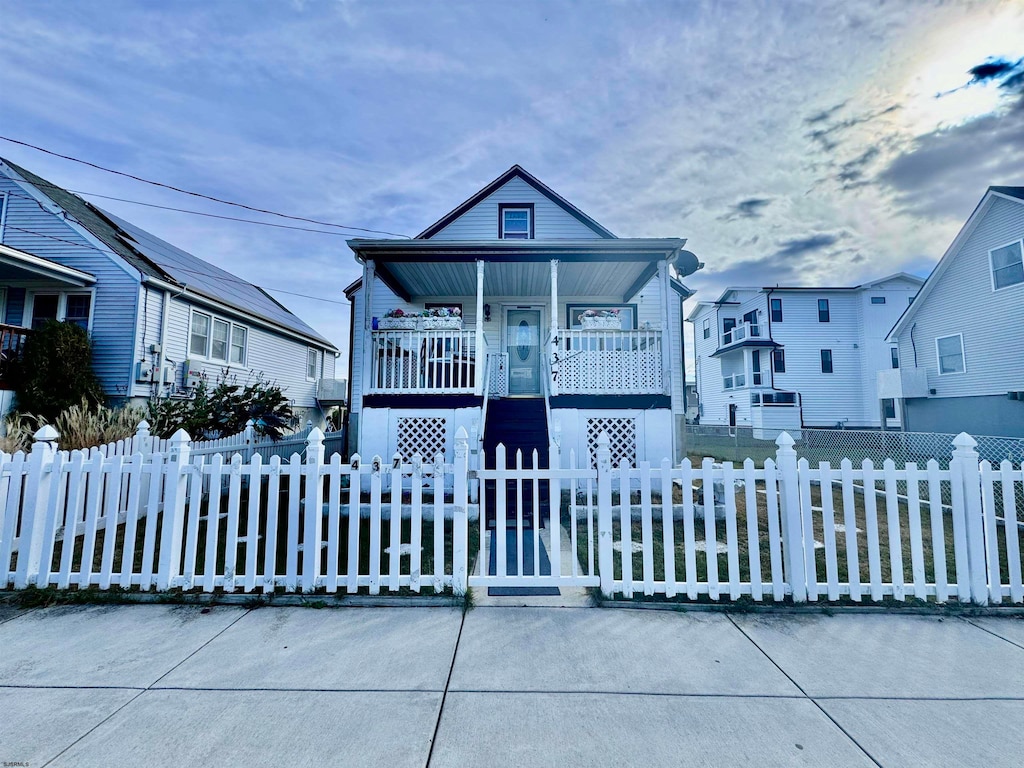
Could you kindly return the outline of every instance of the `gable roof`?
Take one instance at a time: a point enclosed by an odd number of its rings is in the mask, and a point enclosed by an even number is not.
[[[996,193],[1024,200],[1024,187],[1016,186],[990,186],[989,190]]]
[[[907,308],[889,332],[887,339],[892,339],[902,331],[916,314],[945,272],[963,244],[972,233],[983,217],[983,213],[994,196],[1000,196],[1024,205],[1024,187],[990,186],[966,222],[945,252],[917,294],[914,301]]]
[[[519,178],[545,196],[569,214],[603,238],[614,239],[615,235],[537,179],[520,166],[517,163],[451,211],[417,235],[415,239],[427,239],[438,233],[456,219],[514,178]]]
[[[299,334],[321,346],[333,349],[337,348],[261,288],[209,263],[94,205],[80,197],[5,159],[2,161],[66,212],[70,217],[144,276],[168,282],[243,312],[263,318],[271,324]]]

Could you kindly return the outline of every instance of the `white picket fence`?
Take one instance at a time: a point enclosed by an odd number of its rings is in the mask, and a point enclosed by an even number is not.
[[[1021,520],[1014,492],[1024,487],[1024,466],[979,462],[972,437],[957,436],[947,470],[933,460],[925,466],[842,462],[812,466],[796,455],[790,435],[781,435],[775,460],[730,464],[612,463],[608,435],[601,435],[595,459],[553,455],[552,469],[537,469],[537,457],[516,456],[510,468],[500,446],[496,468],[470,469],[468,435],[460,428],[453,462],[375,458],[325,461],[323,432],[310,430],[302,455],[263,457],[198,452],[182,430],[155,451],[144,435],[116,450],[60,452],[53,428],[42,429],[30,454],[0,455],[0,588],[38,586],[264,592],[451,590],[460,595],[470,586],[598,587],[606,596],[656,596],[694,600],[818,601],[951,600],[984,604],[1024,602],[1021,574]]]

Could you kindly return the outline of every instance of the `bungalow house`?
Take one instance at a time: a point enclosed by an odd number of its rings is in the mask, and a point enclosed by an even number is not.
[[[150,398],[189,397],[202,375],[214,378],[225,370],[242,384],[259,373],[283,387],[300,421],[322,421],[322,408],[343,403],[345,386],[335,379],[336,347],[260,288],[202,260],[105,211],[7,160],[0,159],[0,344],[5,360],[17,354],[26,337],[48,320],[74,322],[86,329],[91,337],[95,370],[111,402],[143,402]],[[4,381],[4,366],[0,363],[0,406],[7,413],[13,398]]]
[[[714,302],[699,302],[686,319],[695,327],[695,374],[701,424],[752,427],[756,437],[774,438],[780,430],[796,430],[805,427],[872,428],[900,426],[899,412],[891,400],[877,399],[876,372],[900,366],[895,347],[886,341],[889,328],[913,299],[923,280],[903,272],[854,287],[789,287],[729,288]]]
[[[535,448],[544,467],[551,443],[558,445],[564,458],[573,449],[583,464],[603,431],[610,434],[614,459],[653,460],[679,455],[684,419],[682,303],[691,293],[679,280],[701,267],[680,238],[620,238],[518,166],[514,166],[411,240],[357,239],[348,241],[364,275],[345,290],[352,307],[350,450],[369,456],[452,455],[455,431],[462,425],[492,461],[497,442],[524,453],[524,465],[530,466]]]
[[[889,341],[898,346],[901,368],[879,376],[879,397],[894,398],[901,408],[907,430],[1024,437],[1024,312],[1024,187],[991,186],[922,287],[917,298],[891,330]]]

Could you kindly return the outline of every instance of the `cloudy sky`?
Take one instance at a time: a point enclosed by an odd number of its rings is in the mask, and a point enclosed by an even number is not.
[[[850,284],[902,270],[926,275],[990,184],[1024,184],[1024,2],[657,2],[271,2],[85,3],[0,0],[0,134],[173,185],[263,208],[333,223],[413,235],[517,162],[620,236],[682,236],[707,266],[686,282],[708,300],[730,284]],[[172,242],[275,292],[279,299],[344,349],[348,314],[341,289],[359,274],[339,228],[322,234],[227,222],[94,197],[93,201]],[[0,140],[0,154],[63,186],[100,195],[225,215],[250,214],[130,181]]]

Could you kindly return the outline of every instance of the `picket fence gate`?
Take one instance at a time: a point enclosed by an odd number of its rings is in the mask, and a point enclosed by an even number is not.
[[[323,432],[309,430],[302,456],[202,454],[182,430],[165,442],[150,437],[140,425],[140,434],[116,449],[62,452],[52,427],[40,429],[30,454],[0,455],[0,588],[52,587],[265,592],[450,591],[461,595],[471,586],[596,587],[607,596],[766,601],[911,600],[989,604],[1024,602],[1021,574],[1021,531],[1016,496],[1024,487],[1024,465],[979,463],[974,440],[964,433],[955,438],[949,466],[862,462],[812,465],[797,456],[791,436],[780,434],[774,461],[731,463],[612,462],[609,437],[601,434],[594,457],[560,456],[555,445],[549,470],[517,453],[511,468],[500,445],[495,468],[472,461],[467,433],[459,429],[453,460],[400,457],[325,461]]]

